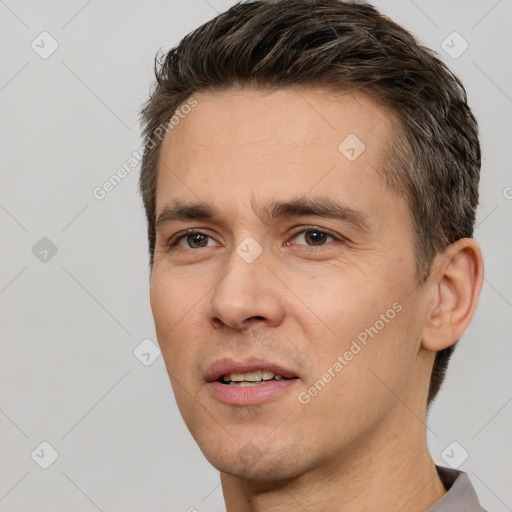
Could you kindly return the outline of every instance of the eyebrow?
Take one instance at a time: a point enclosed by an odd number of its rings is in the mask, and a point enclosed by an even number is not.
[[[271,221],[289,217],[314,216],[335,219],[352,225],[366,232],[371,232],[371,225],[367,217],[358,209],[338,202],[324,196],[307,198],[301,197],[284,202],[280,201],[273,201],[264,206],[260,218]],[[172,206],[165,206],[157,217],[156,224],[156,230],[163,225],[174,221],[193,220],[207,220],[224,225],[227,224],[214,206],[206,203],[185,203],[179,200],[175,200]]]

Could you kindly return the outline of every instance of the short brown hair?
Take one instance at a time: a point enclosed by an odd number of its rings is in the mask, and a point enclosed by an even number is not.
[[[335,0],[258,0],[238,3],[187,35],[161,59],[155,58],[156,83],[141,111],[145,147],[139,185],[147,217],[150,261],[151,270],[154,262],[157,171],[161,138],[155,142],[155,132],[169,121],[180,105],[197,92],[224,90],[241,87],[260,88],[320,87],[342,91],[357,89],[372,96],[391,111],[396,121],[388,154],[385,176],[387,184],[408,201],[416,232],[415,244],[419,284],[423,283],[429,273],[433,257],[459,238],[472,237],[477,205],[481,155],[476,121],[467,103],[466,91],[459,80],[432,51],[419,44],[410,33],[366,3]],[[427,404],[431,404],[440,389],[454,345],[437,352],[431,375]]]

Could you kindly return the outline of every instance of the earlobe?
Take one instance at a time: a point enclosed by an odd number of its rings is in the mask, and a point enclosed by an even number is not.
[[[461,336],[468,326],[474,314],[482,285],[484,268],[480,247],[474,239],[465,238],[457,241],[447,247],[443,253],[436,256],[429,284],[433,287],[434,296],[433,305],[428,313],[422,340],[422,347],[428,350],[438,351],[454,344]]]

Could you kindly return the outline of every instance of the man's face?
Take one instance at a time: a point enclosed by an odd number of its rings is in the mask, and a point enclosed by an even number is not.
[[[337,96],[311,91],[239,92],[194,95],[198,103],[165,137],[160,160],[156,204],[157,218],[175,202],[208,204],[219,218],[163,219],[158,227],[151,285],[151,304],[159,342],[182,417],[206,457],[217,469],[231,474],[262,479],[289,478],[323,466],[385,432],[405,431],[419,419],[401,404],[424,400],[428,376],[425,364],[419,362],[425,301],[417,285],[411,214],[405,201],[385,186],[380,175],[391,125],[386,111],[364,95],[349,94]],[[341,205],[340,218],[288,210],[281,216],[267,217],[264,210],[269,203],[309,202],[326,199]],[[232,373],[245,373],[245,382],[272,374],[250,375],[254,369],[294,378],[240,384]],[[182,237],[171,247],[171,239],[191,228],[201,233]]]

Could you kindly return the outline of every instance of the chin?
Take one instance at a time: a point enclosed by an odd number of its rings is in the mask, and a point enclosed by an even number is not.
[[[283,481],[296,478],[303,473],[294,465],[290,462],[285,466],[273,466],[263,467],[263,464],[250,467],[239,463],[234,465],[223,464],[219,465],[211,464],[218,470],[223,473],[239,478],[247,480],[252,480],[260,482],[272,482]]]
[[[281,481],[295,478],[304,473],[304,465],[299,458],[298,450],[286,449],[281,452],[277,450],[275,446],[267,446],[266,453],[262,453],[249,442],[237,451],[231,449],[213,453],[202,450],[205,456],[212,466],[221,472],[232,476],[249,480],[254,480],[264,482]]]

